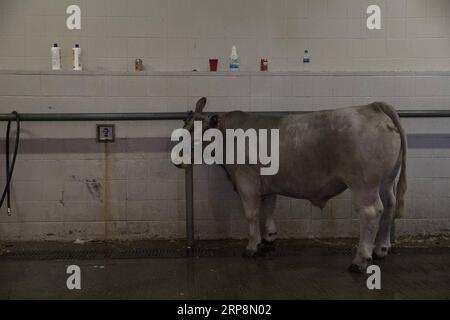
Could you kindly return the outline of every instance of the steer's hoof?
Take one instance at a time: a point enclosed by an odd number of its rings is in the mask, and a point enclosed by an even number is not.
[[[258,256],[258,251],[250,250],[246,249],[243,253],[242,256],[245,258],[253,258],[257,256]]]
[[[373,259],[378,260],[384,259],[388,254],[389,252],[389,248],[385,247],[383,247],[375,249],[372,255]]]
[[[375,252],[373,252],[372,256],[374,260],[381,260],[385,258],[386,256],[379,255]]]
[[[360,274],[364,273],[365,269],[364,267],[356,265],[357,264],[352,264],[348,267],[348,271],[352,273]]]
[[[365,258],[357,257],[359,258],[355,258],[350,266],[349,265],[348,271],[352,273],[360,273],[358,274],[365,273],[367,266],[368,266],[372,264],[372,258]]]
[[[258,247],[258,251],[260,251],[264,253],[275,251],[275,241],[268,241],[264,239],[263,239],[261,243]]]

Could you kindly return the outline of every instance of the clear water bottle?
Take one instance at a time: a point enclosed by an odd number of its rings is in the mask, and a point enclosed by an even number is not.
[[[229,67],[231,71],[238,71],[240,67],[239,55],[238,55],[236,46],[234,45],[233,44],[230,56],[230,63]]]
[[[305,71],[308,71],[309,70],[310,62],[309,51],[307,50],[304,51],[303,62],[303,66]]]

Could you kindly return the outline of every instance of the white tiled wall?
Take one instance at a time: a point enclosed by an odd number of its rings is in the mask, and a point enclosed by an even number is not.
[[[314,110],[347,106],[381,100],[391,103],[398,109],[449,109],[450,103],[450,53],[450,0],[102,0],[0,0],[0,70],[17,70],[0,72],[0,112],[120,112],[187,111],[199,96],[208,96],[208,111],[228,111],[236,109],[256,111],[287,110]],[[149,238],[179,238],[184,236],[184,191],[183,172],[173,167],[169,160],[170,144],[168,138],[178,122],[117,123],[118,142],[107,147],[95,143],[95,123],[23,123],[23,137],[13,185],[13,215],[9,218],[4,211],[0,212],[0,239]],[[409,192],[405,217],[397,222],[399,234],[446,233],[450,228],[450,144],[449,119],[404,119],[403,123],[410,135],[408,167]],[[238,199],[220,168],[197,167],[195,179],[196,236],[201,239],[246,236],[246,225]],[[357,235],[358,221],[351,209],[350,193],[345,193],[321,211],[304,201],[280,198],[276,218],[281,237],[336,237]],[[76,42],[81,44],[86,72],[75,74],[68,72],[50,73],[50,46],[57,41],[63,48],[63,69],[70,70],[70,50]],[[220,58],[220,70],[225,70],[230,49],[233,44],[238,45],[243,72],[232,73],[207,74],[208,58]],[[79,4],[82,10],[82,31],[68,31],[65,27],[65,9],[70,4]],[[369,4],[378,4],[382,11],[382,30],[366,30],[366,9]],[[303,49],[309,49],[312,61],[310,71],[344,71],[338,72],[300,73]],[[134,58],[144,58],[147,73],[132,74]],[[260,58],[268,58],[270,73],[257,72]],[[0,186],[5,182],[4,161],[0,156]],[[4,134],[5,125],[1,123],[0,134]],[[185,72],[197,68],[197,73]]]
[[[220,69],[225,70],[231,46],[236,43],[240,51],[243,70],[258,70],[260,58],[268,58],[271,71],[302,70],[301,61],[303,50],[310,49],[313,70],[448,70],[450,66],[450,2],[445,0],[126,0],[0,0],[0,69],[48,70],[50,66],[50,46],[56,41],[63,47],[63,68],[70,69],[70,49],[79,42],[84,50],[83,59],[87,70],[132,71],[134,58],[143,58],[148,70],[208,70],[208,58],[220,58]],[[65,9],[70,4],[79,4],[82,11],[82,31],[68,31],[65,26]],[[381,8],[382,30],[367,30],[366,25],[366,10],[369,4],[377,4]]]
[[[180,238],[184,236],[184,172],[174,167],[169,160],[171,131],[182,124],[175,121],[116,122],[117,142],[106,147],[95,142],[95,123],[22,123],[22,141],[13,183],[13,215],[8,217],[4,209],[0,213],[0,239],[151,238]],[[16,110],[20,112],[123,112],[184,111],[191,109],[200,96],[208,96],[207,111],[228,111],[236,109],[255,111],[286,110],[294,111],[336,108],[381,100],[391,103],[398,109],[448,109],[450,102],[450,76],[449,72],[381,73],[360,72],[308,73],[281,72],[268,74],[242,72],[217,74],[184,72],[131,75],[127,73],[64,73],[57,75],[46,72],[2,72],[0,76],[0,113]],[[399,235],[448,233],[450,226],[450,119],[402,119],[409,137],[408,187],[405,217],[397,222]],[[247,228],[239,200],[221,168],[195,167],[195,206],[196,238],[213,238],[246,237]],[[341,237],[358,235],[358,221],[352,209],[350,192],[331,200],[323,212],[302,200],[280,198],[275,218],[278,226],[280,237]],[[3,153],[0,153],[0,187],[5,181]],[[5,124],[0,124],[0,136],[4,138]]]

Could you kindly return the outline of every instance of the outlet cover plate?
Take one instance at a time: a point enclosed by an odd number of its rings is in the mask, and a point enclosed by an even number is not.
[[[111,124],[97,124],[97,142],[104,143],[108,143],[115,142],[115,125]]]

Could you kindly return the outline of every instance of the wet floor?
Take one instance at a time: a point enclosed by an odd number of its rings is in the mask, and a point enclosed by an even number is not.
[[[170,244],[171,250],[159,251],[167,254],[150,255],[146,256],[139,250],[114,258],[114,248],[106,255],[100,254],[82,257],[78,255],[69,256],[75,251],[68,248],[56,249],[54,244],[36,244],[27,256],[25,245],[10,245],[0,253],[0,299],[278,299],[450,299],[450,248],[396,248],[395,252],[385,260],[378,263],[381,270],[381,290],[368,290],[366,284],[367,275],[356,275],[348,273],[346,269],[350,262],[352,248],[345,245],[337,248],[324,245],[309,247],[304,243],[300,245],[290,242],[277,244],[279,253],[251,259],[243,258],[236,254],[241,244],[206,244],[197,256],[191,257],[176,252],[177,246]],[[69,265],[78,265],[81,269],[81,290],[68,290],[66,286],[67,277],[66,270]],[[49,252],[58,252],[59,256],[50,257]]]

